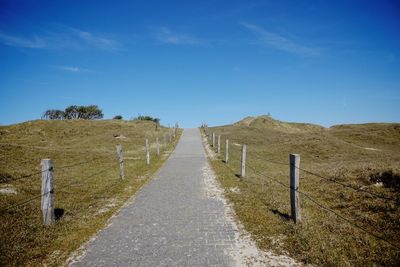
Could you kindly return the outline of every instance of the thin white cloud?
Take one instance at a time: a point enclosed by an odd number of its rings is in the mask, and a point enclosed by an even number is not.
[[[32,38],[23,37],[0,32],[0,44],[16,47],[20,47],[36,49],[68,49],[77,50],[93,48],[110,51],[117,51],[121,50],[121,44],[115,40],[101,35],[71,27],[62,27],[54,31],[47,31],[40,36],[36,36]]]
[[[33,38],[29,38],[17,36],[10,35],[2,32],[0,32],[0,43],[4,45],[15,47],[34,48],[44,48],[47,46],[45,40],[42,38],[35,36]]]
[[[80,29],[70,28],[73,33],[77,36],[77,38],[89,45],[100,49],[107,50],[120,50],[121,47],[119,43],[115,40],[86,31],[78,30]]]
[[[74,66],[54,66],[52,67],[63,71],[75,73],[82,73],[93,72],[87,69],[82,68]]]
[[[161,27],[155,32],[155,36],[157,40],[163,43],[178,45],[200,45],[205,44],[205,41],[190,35],[177,33],[172,32],[168,27]]]
[[[257,36],[258,43],[272,47],[279,50],[305,56],[316,56],[320,55],[319,51],[315,48],[302,45],[295,42],[283,36],[273,32],[267,31],[260,27],[256,25],[242,22],[240,24]]]

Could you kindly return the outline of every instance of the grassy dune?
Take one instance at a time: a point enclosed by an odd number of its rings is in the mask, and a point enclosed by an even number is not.
[[[260,247],[273,250],[279,253],[285,252],[306,263],[331,266],[361,266],[382,265],[391,266],[400,265],[400,124],[383,124],[339,125],[327,129],[317,125],[281,122],[265,116],[247,118],[237,123],[220,127],[209,128],[208,134],[214,132],[221,135],[222,149],[220,156],[211,161],[221,183],[226,191],[226,195],[232,202],[238,218],[253,236]],[[319,176],[300,170],[300,190],[338,214],[348,219],[350,223],[323,209],[302,195],[299,196],[303,222],[295,225],[290,219],[289,172],[289,153],[298,153],[301,157],[300,167]],[[240,144],[247,144],[247,177],[241,179],[236,176],[240,173]],[[230,140],[230,159],[227,165],[223,162],[226,137]],[[389,241],[392,245],[368,234],[364,231],[369,232]],[[350,224],[355,224],[363,230]]]
[[[0,238],[0,265],[13,266],[61,265],[74,250],[105,225],[110,216],[121,207],[123,203],[147,182],[173,149],[178,138],[169,144],[164,144],[164,134],[168,132],[168,128],[158,127],[152,122],[144,121],[132,121],[128,122],[115,120],[103,121],[33,121],[15,125],[0,127]],[[44,227],[41,221],[40,200],[41,188],[40,161],[44,158],[51,158],[54,163],[55,189],[55,201],[57,212],[62,214],[54,226]],[[145,137],[154,145],[157,136],[162,144],[160,157],[156,157],[154,147],[152,147],[151,157],[152,163],[148,166],[145,162]],[[122,143],[125,160],[125,180],[119,179],[119,164],[116,158],[115,145]],[[33,199],[20,207],[16,205],[29,199]]]

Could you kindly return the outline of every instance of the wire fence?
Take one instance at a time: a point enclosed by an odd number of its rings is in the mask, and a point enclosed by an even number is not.
[[[351,226],[379,240],[384,242],[400,251],[400,246],[397,244],[375,233],[380,231],[378,229],[374,229],[371,231],[360,225],[354,220],[343,215],[333,209],[322,203],[309,193],[284,183],[279,179],[268,174],[264,171],[260,171],[256,167],[249,163],[250,162],[255,159],[267,163],[276,164],[282,166],[289,166],[310,175],[320,178],[320,181],[328,181],[359,193],[367,194],[373,197],[393,202],[398,205],[400,204],[399,199],[392,198],[361,188],[338,181],[334,178],[329,177],[301,168],[290,162],[286,163],[275,159],[270,159],[259,154],[253,153],[249,153],[249,157],[245,159],[245,166],[251,170],[254,177],[262,180],[265,179],[273,182],[290,191],[296,191],[312,203],[317,207],[336,216],[343,221],[347,223]],[[231,167],[232,163],[242,163],[243,159],[237,160],[238,157],[234,157],[234,159],[224,163],[225,168],[231,173],[237,177],[240,177],[237,170],[235,170]],[[210,140],[212,135],[204,131],[207,140],[210,147],[212,147],[212,140]],[[220,155],[216,154],[222,158],[226,158],[222,154],[222,150],[220,150]],[[239,148],[243,145],[235,143],[235,147]],[[228,153],[232,155],[232,150],[230,145]],[[215,143],[213,148],[216,149],[219,144]],[[262,186],[265,184],[257,184],[257,186]],[[226,142],[220,142],[223,144]],[[230,155],[229,158],[233,158]],[[226,149],[224,152],[227,153]]]
[[[48,195],[56,193],[73,194],[74,192],[69,191],[70,188],[77,185],[81,186],[89,181],[94,177],[99,176],[116,169],[118,165],[123,168],[121,165],[124,161],[121,154],[117,153],[116,157],[108,159],[103,157],[98,157],[78,162],[42,169],[41,171],[34,172],[16,177],[2,174],[5,177],[1,177],[0,183],[7,184],[12,184],[16,181],[35,178],[46,173],[50,173],[56,172],[57,176],[63,177],[68,177],[68,183],[60,183],[63,179],[57,179],[59,188],[55,191],[53,187],[49,190],[43,190],[43,181],[41,181],[42,185],[42,193],[37,193],[32,196],[7,206],[3,206],[0,210],[2,213],[6,213],[24,206],[38,199],[45,199]],[[168,138],[164,138],[165,142],[159,142],[162,137],[156,137],[157,143],[153,146],[145,146],[144,150],[146,154],[135,158],[129,158],[129,160],[139,162],[143,165],[150,165],[150,161],[146,161],[146,156],[150,157],[152,153],[159,157],[162,151],[166,152],[172,143],[173,144],[177,129],[172,133],[168,132]],[[85,175],[78,175],[78,178],[70,178],[70,172],[72,168],[78,171],[82,170],[82,167],[86,168],[90,164],[93,168],[93,164],[99,164],[99,167],[105,167]],[[107,187],[107,191],[121,184],[118,179],[114,179]],[[92,190],[96,186],[95,182],[92,187],[90,185],[88,191]],[[157,151],[152,152],[153,148]],[[46,215],[48,211],[46,209]]]

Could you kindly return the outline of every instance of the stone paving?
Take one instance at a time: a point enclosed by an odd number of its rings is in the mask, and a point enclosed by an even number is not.
[[[238,265],[230,252],[237,249],[235,241],[235,227],[231,220],[227,220],[225,203],[217,198],[211,198],[207,196],[203,170],[207,162],[206,156],[198,129],[187,129],[183,134],[174,152],[157,174],[155,178],[136,195],[133,201],[122,209],[117,216],[112,219],[110,225],[99,233],[97,237],[86,245],[86,253],[71,265],[73,266],[233,266]]]

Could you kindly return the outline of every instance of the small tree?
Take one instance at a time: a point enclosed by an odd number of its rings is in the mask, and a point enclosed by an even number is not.
[[[62,110],[58,110],[50,109],[51,110],[46,110],[44,114],[42,115],[42,119],[56,120],[60,120],[64,119],[64,112]]]
[[[102,119],[104,115],[103,116],[102,110],[99,109],[97,105],[90,105],[85,107],[85,119],[93,120],[98,119]]]
[[[65,116],[64,111],[60,110],[55,110],[54,115],[54,119],[61,120],[65,118]]]
[[[74,105],[70,105],[72,106],[69,106],[65,109],[64,114],[65,119],[78,119],[79,117],[79,115],[78,106]]]
[[[46,120],[49,119],[50,115],[51,110],[50,112],[50,110],[46,110],[41,117],[41,118]]]
[[[81,106],[71,105],[66,108],[65,111],[59,110],[48,110],[42,115],[42,119],[48,119],[52,120],[57,119],[83,119],[90,120],[101,119],[103,118],[103,114],[101,109],[99,109],[97,105]]]
[[[112,118],[115,120],[121,120],[124,118],[120,115],[117,115]]]

